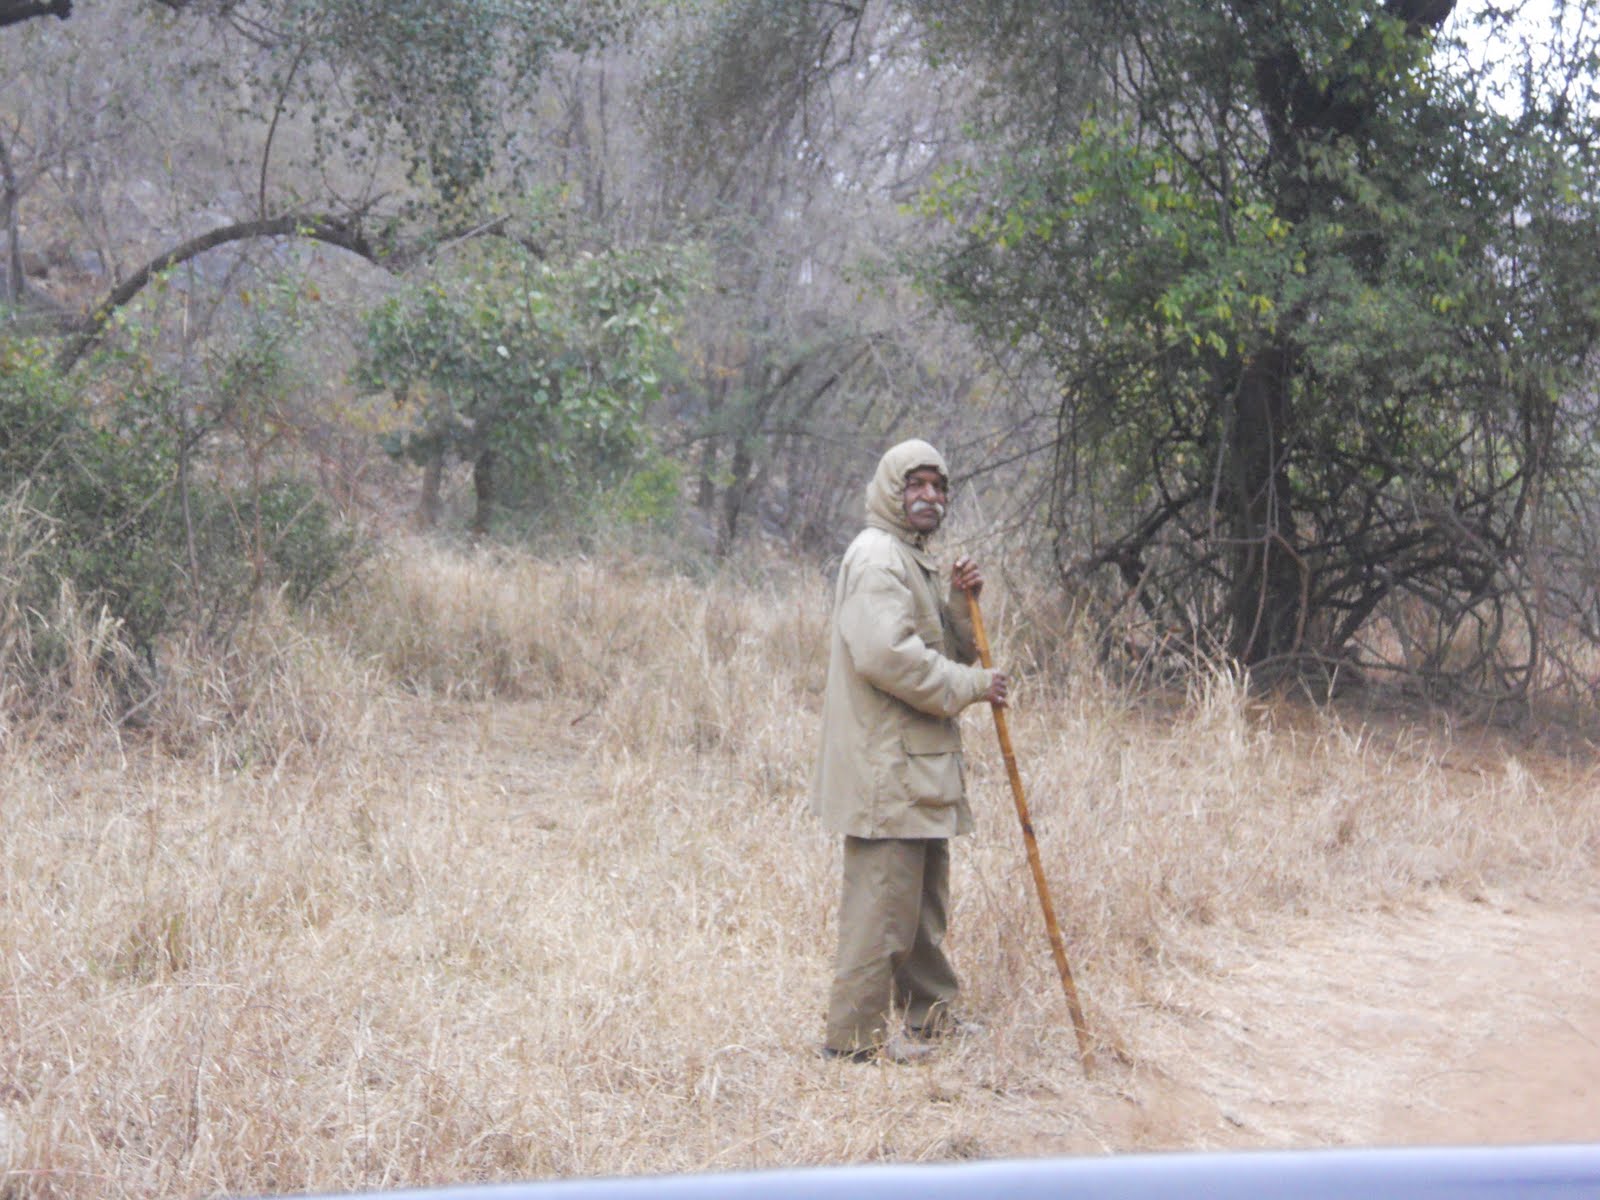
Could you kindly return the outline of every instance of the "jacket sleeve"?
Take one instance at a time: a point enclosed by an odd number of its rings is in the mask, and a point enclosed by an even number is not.
[[[967,593],[948,588],[945,611],[954,641],[955,658],[958,662],[971,664],[978,661],[979,657],[970,606],[970,600]]]
[[[991,673],[983,668],[964,665],[945,656],[925,641],[914,625],[911,589],[888,568],[878,564],[862,564],[849,581],[836,616],[838,629],[856,672],[870,684],[922,712],[950,718],[987,693]]]

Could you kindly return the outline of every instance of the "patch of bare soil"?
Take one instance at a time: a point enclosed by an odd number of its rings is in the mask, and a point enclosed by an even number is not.
[[[1600,1142],[1600,893],[1549,901],[1530,895],[1484,895],[1473,901],[1441,896],[1406,910],[1370,913],[1335,925],[1299,921],[1271,954],[1237,944],[1214,948],[1217,970],[1197,971],[1140,1040],[1149,1057],[1135,1070],[1121,1105],[1104,1114],[1111,1143],[1118,1149]]]

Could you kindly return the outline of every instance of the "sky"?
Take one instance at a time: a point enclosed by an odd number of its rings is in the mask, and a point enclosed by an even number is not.
[[[1498,61],[1498,67],[1492,73],[1501,86],[1510,89],[1515,80],[1521,53],[1516,47],[1525,40],[1533,48],[1535,64],[1540,62],[1558,41],[1558,29],[1562,38],[1569,38],[1579,31],[1586,17],[1591,27],[1600,16],[1600,3],[1592,0],[1461,0],[1445,28],[1445,32],[1458,34],[1467,44],[1470,59],[1475,66]],[[1515,18],[1507,31],[1492,38],[1478,22],[1485,11],[1515,12]],[[1515,107],[1508,95],[1506,107]]]

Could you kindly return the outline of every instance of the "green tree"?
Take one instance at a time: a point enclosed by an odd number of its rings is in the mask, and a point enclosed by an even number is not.
[[[988,72],[991,102],[972,161],[948,171],[925,205],[952,222],[957,236],[927,277],[984,335],[1043,361],[1058,387],[1054,523],[1064,566],[1085,576],[1114,568],[1120,593],[1165,632],[1218,640],[1244,665],[1342,661],[1362,651],[1374,617],[1404,599],[1427,610],[1429,641],[1418,665],[1437,670],[1470,633],[1466,667],[1478,681],[1520,688],[1532,674],[1537,637],[1528,566],[1551,482],[1594,466],[1572,437],[1578,385],[1600,334],[1600,199],[1593,185],[1595,117],[1582,64],[1595,47],[1578,45],[1510,114],[1488,103],[1489,76],[1466,71],[1442,30],[1451,0],[1092,0],[1071,4],[915,2],[911,7],[938,29],[943,54]]]
[[[513,243],[485,242],[461,253],[429,280],[407,288],[374,310],[369,319],[365,357],[358,373],[365,388],[388,391],[416,408],[418,422],[392,442],[393,451],[425,467],[424,516],[437,515],[439,472],[451,457],[471,463],[477,501],[472,531],[487,532],[496,507],[508,493],[542,506],[606,482],[636,463],[645,442],[643,417],[673,359],[672,335],[684,292],[685,264],[679,255],[637,252],[583,253],[558,266]]]

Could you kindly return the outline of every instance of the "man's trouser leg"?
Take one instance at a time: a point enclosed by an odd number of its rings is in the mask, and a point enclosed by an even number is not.
[[[948,848],[944,839],[860,839],[846,836],[836,972],[830,996],[825,1043],[831,1049],[848,1052],[881,1045],[889,1035],[888,1022],[896,989],[912,1008],[913,1018],[925,1018],[935,1005],[954,1003],[956,978],[941,950],[948,896]]]
[[[948,840],[934,839],[927,842],[923,868],[920,910],[915,939],[909,952],[896,968],[893,979],[896,1002],[904,1007],[907,1021],[913,1028],[930,1028],[947,1019],[954,1005],[958,989],[958,980],[941,947],[947,927],[950,861]]]

